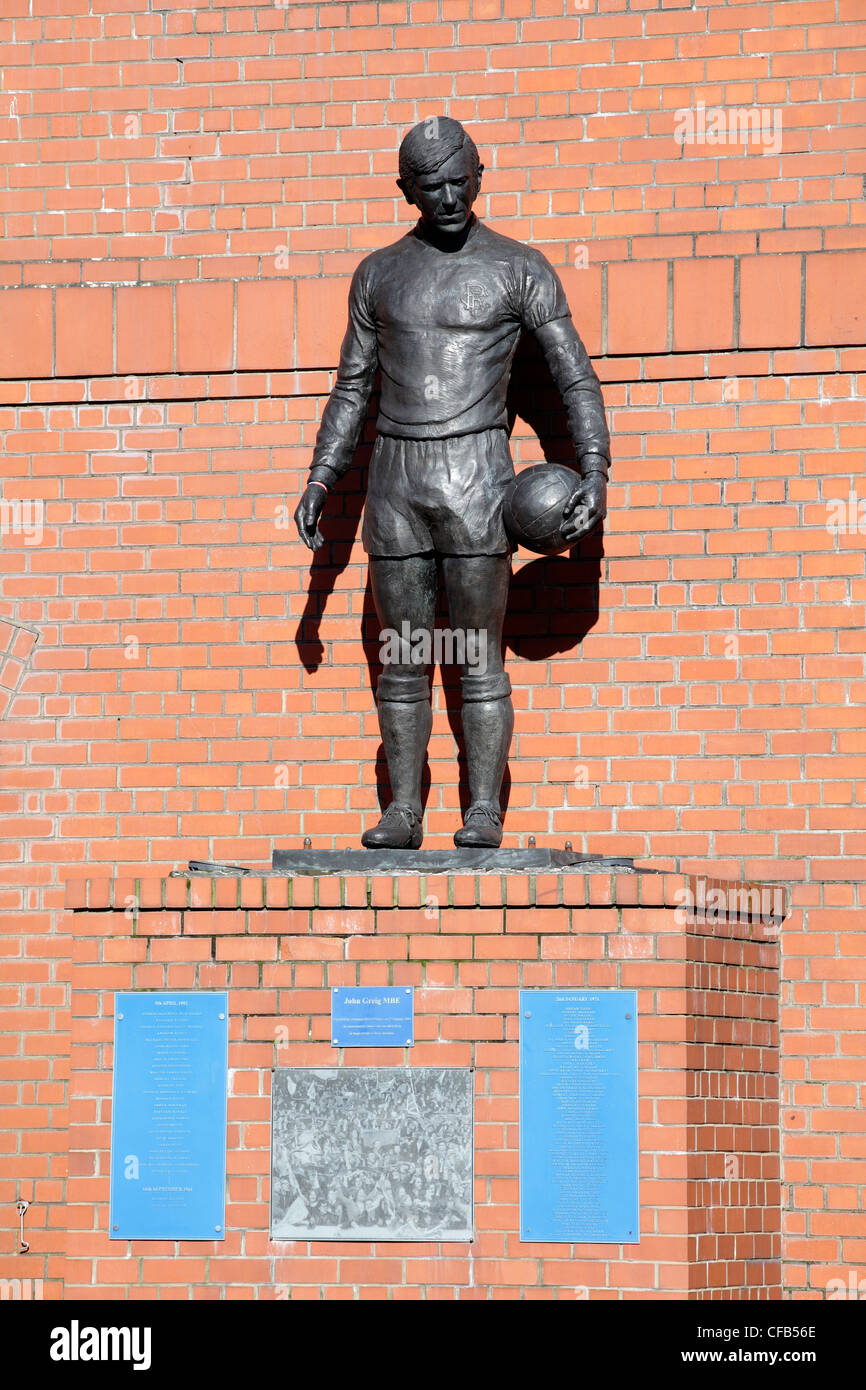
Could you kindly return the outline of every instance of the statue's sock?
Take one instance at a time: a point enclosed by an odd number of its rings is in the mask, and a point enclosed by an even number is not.
[[[491,803],[498,809],[500,804],[500,793],[513,733],[514,716],[511,698],[507,696],[497,699],[463,702],[462,718],[471,804],[481,801]]]
[[[410,702],[380,700],[378,705],[380,729],[388,766],[393,801],[411,806],[417,816],[421,817],[421,781],[426,752],[432,726],[432,708],[427,699]]]

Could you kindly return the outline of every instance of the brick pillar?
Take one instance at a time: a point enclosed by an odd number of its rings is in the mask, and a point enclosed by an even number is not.
[[[69,1212],[66,1297],[217,1296],[290,1297],[567,1298],[780,1296],[780,1250],[778,1148],[778,946],[752,923],[689,924],[682,909],[683,878],[651,873],[536,875],[522,874],[426,878],[168,878],[71,887],[69,920],[74,936]],[[476,1067],[476,1239],[472,1244],[271,1242],[268,1237],[270,1082],[273,1065],[335,1065],[339,1055],[330,1045],[330,986],[394,983],[415,986],[416,1040],[408,1064]],[[518,1234],[518,989],[522,987],[636,988],[639,1002],[640,1240],[632,1245],[527,1243]],[[231,1013],[227,1236],[223,1242],[111,1242],[107,1234],[113,994],[117,989],[229,989]],[[346,1065],[403,1065],[403,1050],[352,1049]]]

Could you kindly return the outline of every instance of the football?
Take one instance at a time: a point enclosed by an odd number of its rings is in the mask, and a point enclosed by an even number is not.
[[[556,555],[569,548],[570,542],[563,537],[562,531],[564,507],[580,481],[577,471],[562,464],[546,463],[532,466],[519,473],[509,485],[503,504],[503,516],[507,532],[513,542],[535,553],[547,555]]]

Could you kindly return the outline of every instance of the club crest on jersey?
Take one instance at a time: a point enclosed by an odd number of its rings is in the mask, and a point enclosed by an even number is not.
[[[486,288],[483,284],[477,281],[469,281],[461,287],[459,298],[460,306],[463,316],[471,318],[478,318],[490,308],[490,297]]]

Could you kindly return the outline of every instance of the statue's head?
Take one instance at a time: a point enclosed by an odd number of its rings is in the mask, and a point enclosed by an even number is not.
[[[483,170],[475,144],[460,122],[448,117],[431,116],[413,127],[402,141],[399,152],[399,176],[397,183],[408,203],[418,207],[423,223],[441,235],[456,235],[463,231],[471,215],[471,209],[480,189]]]

